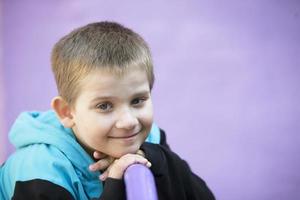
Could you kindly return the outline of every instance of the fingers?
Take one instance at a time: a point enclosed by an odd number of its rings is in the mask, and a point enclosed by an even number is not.
[[[95,151],[93,154],[94,158],[97,159],[102,159],[108,156],[98,151]]]
[[[111,164],[99,177],[99,178],[101,181],[105,181],[107,178],[110,170],[112,166]]]
[[[141,150],[140,149],[135,153],[142,156],[143,157],[145,157],[145,153]]]
[[[99,171],[104,170],[109,167],[109,166],[114,160],[115,159],[102,153],[97,151],[96,150],[93,154],[93,155],[95,159],[99,159],[98,161],[90,165],[89,168],[90,171]]]
[[[107,179],[108,175],[108,170],[107,170],[99,176],[99,178],[101,181],[105,181]]]
[[[106,158],[99,160],[96,162],[90,165],[89,168],[90,171],[99,171],[104,170],[109,167],[109,166],[113,161],[113,160],[107,157],[108,158]]]
[[[98,161],[90,165],[89,168],[90,171],[102,171],[101,175],[99,177],[100,180],[104,181],[109,177],[117,179],[122,179],[123,175],[125,171],[129,166],[133,164],[138,163],[142,164],[150,168],[151,167],[151,163],[145,158],[145,154],[142,150],[138,150],[135,154],[127,154],[118,159],[113,158],[102,153],[97,151],[94,152],[93,155],[95,159],[99,159]]]
[[[151,163],[145,158],[140,155],[136,154],[126,154],[119,159],[114,161],[111,165],[109,170],[107,170],[108,172],[108,177],[114,178],[117,179],[122,179],[123,175],[125,171],[130,165],[138,163],[142,164],[148,167],[151,167]]]

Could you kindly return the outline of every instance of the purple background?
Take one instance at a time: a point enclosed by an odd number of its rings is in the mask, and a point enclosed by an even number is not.
[[[24,110],[44,110],[49,108],[50,99],[57,94],[50,68],[49,56],[53,44],[62,36],[74,28],[91,22],[103,20],[112,20],[120,22],[133,29],[144,37],[152,49],[157,80],[153,92],[155,111],[155,121],[168,133],[168,140],[173,150],[188,161],[195,172],[204,178],[218,199],[231,200],[249,200],[300,199],[300,134],[300,92],[300,0],[203,0],[185,1],[175,0],[163,1],[155,0],[151,1],[130,0],[126,1],[70,0],[51,0],[46,1],[30,0],[19,1],[15,0],[2,0],[3,8],[1,15],[5,19],[0,33],[3,37],[3,63],[0,76],[5,79],[0,94],[0,103],[5,102],[5,112],[0,108],[1,113],[5,118],[0,124],[5,130],[2,136],[6,137],[8,130],[18,113]],[[11,151],[11,147],[2,142],[0,152]]]
[[[2,1],[0,0],[0,163],[3,161],[6,154],[5,147],[6,134],[4,134],[6,131],[4,127],[5,126],[3,117],[4,113],[4,89],[3,70],[4,69],[3,62],[3,57],[2,59],[3,53],[3,46],[2,42],[3,36],[3,17],[2,12],[3,14],[2,7]]]

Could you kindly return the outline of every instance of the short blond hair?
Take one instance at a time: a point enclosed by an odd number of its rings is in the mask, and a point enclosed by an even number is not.
[[[149,47],[142,37],[130,29],[114,22],[96,22],[76,29],[59,40],[53,47],[51,59],[52,70],[54,74],[58,90],[59,95],[63,97],[68,103],[72,104],[75,102],[80,90],[80,81],[84,79],[84,77],[94,69],[105,68],[117,73],[123,72],[133,66],[137,66],[142,68],[146,71],[151,90],[152,89],[154,82],[153,64]]]

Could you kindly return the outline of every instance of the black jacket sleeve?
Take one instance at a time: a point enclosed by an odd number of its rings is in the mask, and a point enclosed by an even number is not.
[[[126,199],[125,188],[124,181],[121,179],[119,179],[107,178],[104,184],[104,189],[102,194],[101,195],[100,200],[122,200]]]
[[[16,183],[12,200],[65,200],[74,200],[74,199],[71,193],[64,188],[51,182],[45,180],[39,179],[33,179],[35,180],[23,181],[17,181]]]
[[[152,164],[151,171],[153,172],[157,189],[158,195],[159,200],[170,200],[168,199],[177,200],[213,200],[215,199],[212,193],[203,180],[192,172],[188,164],[177,155],[169,149],[169,147],[166,142],[164,132],[162,132],[162,141],[160,145],[148,143],[144,143],[141,148],[145,153],[146,157]]]

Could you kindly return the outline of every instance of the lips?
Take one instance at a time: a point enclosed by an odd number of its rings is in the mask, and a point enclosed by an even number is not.
[[[109,136],[109,138],[116,139],[126,139],[131,138],[139,134],[140,132],[139,130],[138,132],[131,134],[127,134],[123,136]]]

